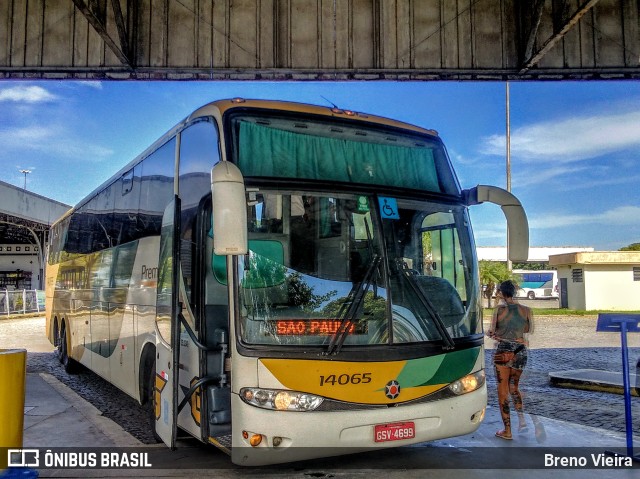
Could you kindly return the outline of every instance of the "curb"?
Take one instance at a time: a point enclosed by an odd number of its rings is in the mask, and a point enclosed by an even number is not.
[[[48,373],[39,373],[39,376],[48,384],[52,387],[73,407],[88,421],[106,436],[119,446],[127,446],[144,447],[147,446],[127,432],[115,422],[108,418],[103,416],[101,411],[80,396],[67,386]]]

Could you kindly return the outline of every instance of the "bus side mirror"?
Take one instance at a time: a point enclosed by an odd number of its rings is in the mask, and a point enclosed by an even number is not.
[[[242,174],[237,166],[227,161],[221,161],[212,168],[211,175],[211,181],[213,212],[213,229],[214,251],[215,255],[242,255],[248,253],[247,226],[247,213],[244,180]]]
[[[480,185],[462,192],[468,207],[485,202],[496,204],[500,206],[507,220],[509,245],[508,243],[509,260],[516,262],[523,261],[527,261],[529,249],[529,229],[526,214],[519,200],[512,194],[504,189],[493,186]]]

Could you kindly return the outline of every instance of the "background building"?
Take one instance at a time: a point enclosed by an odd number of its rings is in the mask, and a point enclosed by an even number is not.
[[[44,285],[44,256],[49,227],[57,219],[70,209],[70,206],[30,192],[24,189],[0,181],[0,290],[43,289]]]
[[[529,257],[527,263],[535,263],[545,267],[548,265],[550,256],[554,255],[578,252],[593,252],[595,248],[589,247],[582,247],[564,246],[562,247],[533,247],[529,248]],[[497,247],[477,247],[476,249],[478,260],[482,260],[503,262],[507,262],[507,250],[505,246]]]
[[[560,307],[583,310],[601,310],[640,311],[640,252],[612,251],[599,251],[597,252],[582,252],[554,255],[549,258],[549,265],[557,269],[560,286]]]

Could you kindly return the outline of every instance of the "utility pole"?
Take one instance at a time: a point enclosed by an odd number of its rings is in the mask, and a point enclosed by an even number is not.
[[[27,175],[32,171],[28,169],[21,169],[20,172],[24,174],[24,189],[26,192],[27,180]]]
[[[508,80],[506,83],[506,150],[506,190],[511,193],[511,164],[510,141],[510,86]],[[509,257],[509,233],[507,228],[507,267],[509,271],[512,271],[512,263]]]

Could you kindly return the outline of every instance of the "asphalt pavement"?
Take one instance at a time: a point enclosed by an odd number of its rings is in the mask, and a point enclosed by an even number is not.
[[[494,477],[505,469],[519,469],[518,474],[527,477],[638,477],[638,462],[628,467],[625,460],[612,458],[607,451],[615,450],[623,454],[627,452],[626,434],[609,428],[587,426],[572,421],[571,417],[590,413],[578,401],[564,406],[572,412],[560,420],[534,414],[527,414],[528,431],[515,435],[513,441],[504,441],[493,434],[503,426],[491,395],[485,419],[479,429],[470,435],[418,445],[265,468],[249,469],[232,465],[225,453],[193,440],[180,440],[178,450],[171,451],[163,445],[147,444],[108,417],[74,390],[50,373],[32,370],[27,375],[23,448],[37,449],[40,461],[56,456],[60,462],[72,455],[97,453],[140,454],[142,450],[153,467],[129,468],[120,463],[118,468],[54,467],[40,466],[36,471],[43,477],[242,477],[250,475],[275,476],[281,478],[340,477],[459,477],[462,473],[467,477]],[[32,327],[35,335],[41,326],[41,319],[6,322],[0,321],[0,348],[15,348],[25,343],[30,356],[51,354],[53,348],[45,342],[24,340],[28,335],[19,332]],[[560,356],[577,352],[581,356],[588,348],[541,348],[532,351],[532,356],[562,352]],[[614,357],[616,352],[613,346],[591,347],[596,351]],[[634,443],[640,452],[639,418],[636,414]],[[621,396],[607,393],[606,397],[622,407]],[[605,460],[619,462],[611,467],[602,467]],[[604,394],[585,391],[572,392],[581,395]],[[494,387],[489,370],[489,392]],[[571,345],[571,340],[566,338],[559,343]],[[572,329],[561,325],[560,330]],[[631,351],[640,352],[634,345]]]

